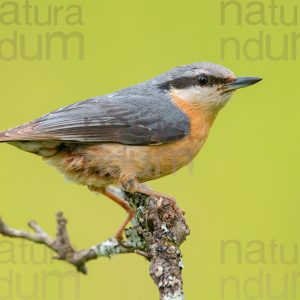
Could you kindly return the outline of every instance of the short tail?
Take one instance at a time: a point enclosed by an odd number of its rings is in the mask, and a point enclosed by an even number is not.
[[[0,143],[4,143],[13,142],[21,141],[23,139],[20,136],[14,135],[9,132],[9,130],[1,132],[0,133]]]
[[[0,143],[3,142],[8,142],[27,141],[34,140],[34,136],[32,133],[32,122],[22,125],[15,128],[9,129],[5,131],[0,132]]]
[[[11,136],[7,134],[9,131],[10,130],[6,131],[0,132],[0,142],[5,142],[18,141],[19,139],[17,137]]]

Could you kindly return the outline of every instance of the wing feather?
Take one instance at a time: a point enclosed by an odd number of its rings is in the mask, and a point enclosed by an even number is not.
[[[49,140],[86,143],[95,142],[114,142],[137,145],[147,144],[164,143],[180,139],[186,136],[189,131],[189,118],[175,106],[165,95],[159,94],[148,94],[143,91],[134,95],[130,94],[126,89],[117,93],[91,99],[73,104],[50,113],[34,121],[5,132],[0,135],[0,141],[3,134],[10,140]]]

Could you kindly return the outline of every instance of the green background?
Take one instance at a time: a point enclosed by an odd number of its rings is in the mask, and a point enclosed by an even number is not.
[[[66,33],[77,31],[83,33],[85,50],[84,59],[78,59],[77,43],[73,43],[67,60],[62,59],[59,44],[52,49],[50,60],[27,61],[19,57],[10,61],[0,60],[1,99],[0,104],[0,128],[4,129],[21,124],[62,106],[97,95],[108,93],[153,77],[175,66],[200,61],[210,61],[227,66],[238,75],[260,76],[265,80],[254,87],[238,91],[217,118],[206,145],[190,166],[173,175],[150,183],[156,190],[175,196],[185,212],[192,233],[182,248],[185,263],[184,278],[186,299],[259,299],[268,300],[281,293],[286,284],[285,295],[278,299],[300,299],[300,280],[295,277],[299,269],[300,250],[299,233],[299,108],[299,59],[292,56],[292,34],[300,32],[300,17],[297,25],[282,25],[277,9],[277,24],[272,24],[269,1],[258,1],[264,9],[265,24],[251,24],[260,21],[257,13],[247,18],[248,13],[257,9],[252,2],[240,1],[242,23],[237,25],[235,7],[227,8],[225,24],[221,20],[221,1],[90,1],[63,1],[63,5],[79,4],[83,13],[83,25],[67,25],[62,17],[57,25],[0,25],[0,38],[10,38],[14,30],[26,36],[28,54],[36,48],[36,34],[59,31]],[[35,217],[50,234],[55,232],[54,216],[57,211],[63,210],[69,220],[70,235],[78,248],[88,247],[111,236],[125,216],[124,212],[107,199],[89,192],[86,188],[67,183],[62,176],[39,158],[1,143],[0,155],[1,203],[0,213],[8,223],[17,228],[25,228],[28,220]],[[70,265],[50,260],[51,254],[40,247],[0,237],[0,299],[31,299],[80,299],[84,300],[109,299],[158,299],[157,291],[148,274],[148,263],[142,258],[135,255],[125,255],[89,263],[89,275],[76,277]],[[271,38],[271,44],[264,43],[260,48],[263,52],[254,60],[258,48],[254,41],[237,59],[232,45],[221,51],[221,38],[234,37],[242,48],[249,39],[258,37],[259,31]],[[296,1],[281,1],[275,2],[284,9],[286,19],[291,21]],[[30,4],[39,6],[41,17],[46,15],[47,5],[62,5],[60,1],[35,1]],[[233,243],[225,250],[226,260],[221,260],[221,243],[227,240],[235,240],[242,253],[237,254]],[[231,276],[240,288],[239,298],[232,283],[227,285],[222,297],[221,280]],[[54,276],[62,276],[66,272],[71,272],[60,288]],[[286,50],[288,55],[280,59],[271,58],[266,51],[271,51],[275,56]],[[273,254],[269,245],[273,239],[278,245]],[[261,284],[250,278],[262,275]],[[287,264],[294,256],[294,250],[299,257]],[[287,38],[288,44],[282,42]]]

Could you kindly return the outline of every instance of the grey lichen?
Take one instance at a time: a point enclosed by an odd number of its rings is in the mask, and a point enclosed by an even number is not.
[[[169,230],[166,223],[162,223],[161,228],[162,229],[164,233],[168,233],[169,231]]]
[[[125,243],[126,245],[127,246],[132,247],[139,250],[144,250],[146,247],[145,241],[142,237],[141,235],[140,228],[137,226],[135,226],[128,229],[126,229],[125,234],[127,238]]]
[[[173,294],[169,293],[162,298],[162,300],[184,300],[184,295],[182,290],[178,290]]]
[[[91,248],[96,252],[96,253],[98,257],[103,256],[110,257],[121,253],[120,245],[118,241],[114,238],[112,238],[108,240],[97,245]]]
[[[182,259],[181,258],[178,264],[178,266],[180,269],[184,269],[184,264]]]

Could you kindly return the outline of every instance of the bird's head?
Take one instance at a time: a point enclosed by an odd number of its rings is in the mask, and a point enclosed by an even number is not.
[[[235,90],[252,85],[260,81],[262,78],[254,77],[236,77],[233,72],[223,66],[206,62],[201,63],[196,63],[177,67],[163,74],[156,78],[156,83],[159,88],[164,91],[170,93],[174,96],[179,97],[180,99],[211,110],[216,111],[223,107]]]

